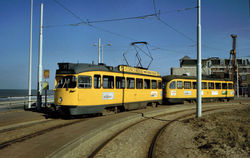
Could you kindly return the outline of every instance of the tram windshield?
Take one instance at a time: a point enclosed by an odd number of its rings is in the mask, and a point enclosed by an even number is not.
[[[74,76],[66,76],[62,78],[61,77],[58,81],[58,83],[56,87],[57,88],[75,88],[76,86],[76,77]]]

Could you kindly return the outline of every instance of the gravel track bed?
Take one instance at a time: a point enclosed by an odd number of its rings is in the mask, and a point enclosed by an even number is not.
[[[99,153],[98,153],[97,157],[129,157],[143,157],[147,154],[150,144],[156,132],[164,125],[170,120],[175,118],[181,115],[166,115],[168,116],[160,117],[157,119],[151,119],[145,123],[143,122],[131,128],[130,128],[113,140],[112,141],[110,146],[110,144],[106,147]],[[113,135],[118,132],[122,129],[126,128],[137,121],[139,121],[148,117],[159,115],[159,114],[150,115],[146,114],[144,118],[140,116],[141,119],[136,120],[125,123],[123,122],[118,124],[120,126],[110,128],[92,136],[89,140],[86,140],[81,144],[73,150],[64,155],[64,158],[71,157],[88,157],[98,146],[98,144],[101,144],[111,137]],[[174,106],[168,107],[170,111],[165,111],[165,113],[170,113],[176,111],[180,111],[195,108],[191,105],[183,105],[178,107]],[[210,105],[211,108],[218,106],[219,105]],[[226,104],[222,104],[219,106],[229,106]],[[125,124],[127,125],[121,125]]]
[[[171,114],[164,117],[157,117],[157,119],[150,119],[146,121],[140,123],[130,128],[121,134],[109,143],[109,145],[104,148],[101,152],[96,155],[97,158],[106,157],[128,157],[129,153],[129,157],[142,158],[147,157],[149,148],[152,140],[156,132],[164,125],[171,120],[176,118],[176,115],[180,116],[180,113],[176,114]],[[181,114],[189,114],[194,113],[189,111],[187,112],[181,112]]]
[[[249,121],[250,105],[246,103],[232,107],[229,109],[222,110],[212,113],[206,115],[201,118],[195,118],[187,119],[183,121],[179,122],[175,122],[165,129],[156,145],[155,157],[160,158],[171,157],[169,158],[176,157],[180,158],[189,157],[199,157],[203,158],[216,157],[220,157],[241,158],[250,156],[250,148],[249,137],[250,127]]]
[[[47,155],[47,157],[88,157],[90,153],[111,135],[137,121],[145,119],[142,115],[142,113],[148,113],[143,116],[150,117],[155,116],[157,112],[163,112],[167,113],[194,108],[196,105],[191,104],[189,105],[162,106],[158,108],[150,108],[131,111],[114,115],[92,118],[85,122],[86,121],[70,126],[61,128],[36,137],[24,142],[20,142],[10,146],[6,149],[0,151],[4,153],[12,151],[12,156],[17,150],[19,155],[34,155],[34,152],[25,146],[31,146],[35,149],[40,149],[35,151],[37,157],[41,157],[41,155]],[[152,138],[157,130],[152,130],[152,134],[147,134],[149,129],[154,129],[158,125],[167,123],[159,120],[150,119],[148,123],[143,123],[128,130],[112,141],[113,145],[103,149],[97,156],[100,157],[118,157],[116,154],[120,157],[136,157],[140,157],[139,155],[147,154],[144,149],[150,147],[144,147],[150,145],[150,143],[145,144],[145,140],[151,137]],[[71,120],[65,120],[57,119],[57,120],[30,126],[26,128],[17,129],[15,130],[0,134],[0,142],[3,139],[13,139],[29,133],[30,132],[34,132],[52,127],[56,125],[70,122]],[[11,112],[13,113],[0,114],[0,117],[6,116],[5,121],[9,118],[11,123],[12,124],[28,121],[30,117],[34,120],[44,119],[44,116],[40,113],[29,114],[33,112]],[[204,104],[204,107],[227,106],[235,105],[237,103],[218,103],[214,104]],[[121,151],[123,143],[129,151],[122,153],[118,154],[116,153]],[[0,128],[9,124],[0,120]],[[165,117],[160,117],[163,119],[172,119],[170,115]],[[135,147],[140,149],[137,151],[130,151]],[[105,156],[104,152],[111,153],[111,155]],[[19,119],[13,119],[15,115]],[[51,146],[51,148],[47,150],[47,146]],[[32,146],[33,142],[37,146]],[[49,142],[53,142],[53,144],[48,144]],[[62,138],[59,141],[58,137]],[[134,142],[136,144],[129,144]],[[133,156],[129,155],[133,153]]]

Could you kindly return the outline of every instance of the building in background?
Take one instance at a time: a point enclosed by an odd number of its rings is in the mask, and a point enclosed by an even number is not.
[[[202,59],[202,75],[205,76],[210,76],[222,78],[228,78],[232,80],[232,74],[231,70],[232,66],[232,60],[227,59],[223,59],[216,57],[211,57],[213,58]],[[250,93],[250,64],[248,59],[238,58],[237,60],[239,76],[240,76],[240,89],[239,93],[240,95]],[[188,56],[184,56],[184,57],[180,59],[180,67],[178,68],[171,68],[171,75],[181,75],[192,76],[196,76],[196,69],[197,61],[196,59],[192,59]]]

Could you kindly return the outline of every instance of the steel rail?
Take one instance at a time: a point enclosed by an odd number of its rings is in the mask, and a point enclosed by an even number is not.
[[[106,146],[114,139],[124,132],[128,130],[128,129],[137,125],[142,122],[146,121],[150,119],[154,119],[157,120],[156,116],[157,117],[165,116],[167,115],[171,115],[179,113],[188,111],[192,111],[196,109],[194,108],[190,109],[187,109],[179,111],[172,112],[158,115],[152,117],[148,117],[144,116],[144,113],[141,113],[143,118],[145,119],[136,122],[124,128],[117,132],[101,144],[87,157],[89,158],[93,158]],[[159,118],[158,120],[160,120]]]
[[[13,144],[20,142],[22,142],[29,139],[33,138],[37,136],[39,136],[52,131],[57,129],[72,125],[80,122],[86,121],[89,119],[85,118],[83,119],[82,119],[71,122],[58,125],[45,129],[35,132],[31,134],[26,135],[15,139],[10,140],[0,143],[0,150]]]
[[[177,121],[181,121],[179,120],[184,119],[193,115],[195,115],[195,111],[194,113],[183,115],[172,120],[160,128],[154,137],[151,143],[148,153],[148,158],[155,158],[155,151],[156,143],[159,138],[159,137],[167,127],[168,127],[173,123]],[[208,112],[213,111],[224,109],[223,107],[219,107],[215,108],[206,110],[203,110],[204,113]]]
[[[88,157],[88,158],[92,158],[96,157],[98,153],[99,153],[113,140],[118,137],[118,136],[126,131],[131,128],[137,125],[142,122],[144,122],[150,119],[158,120],[160,121],[163,119],[159,119],[156,117],[160,117],[168,115],[173,115],[179,113],[191,111],[193,111],[190,115],[190,113],[172,120],[162,120],[165,121],[170,121],[160,129],[160,131],[166,128],[163,127],[167,126],[172,123],[176,121],[178,121],[182,118],[190,116],[195,115],[195,108],[191,108],[193,109],[187,109],[173,112],[167,113],[162,114],[151,117],[146,117],[142,112],[141,114],[144,119],[136,122],[124,128],[112,135],[112,136],[108,138],[101,144],[92,152],[90,154]],[[216,107],[216,108],[205,110],[203,111],[206,112],[216,110],[224,109],[224,107]],[[148,155],[152,155],[151,153],[153,153],[154,145],[150,145],[149,152],[148,150]],[[155,144],[156,141],[158,136],[155,136],[151,144]],[[162,132],[157,132],[159,136],[159,134]],[[150,149],[151,147],[152,149]],[[147,156],[149,157],[151,156]]]

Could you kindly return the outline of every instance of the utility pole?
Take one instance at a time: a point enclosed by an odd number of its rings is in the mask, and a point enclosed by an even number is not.
[[[31,88],[32,72],[32,27],[33,11],[33,0],[31,0],[31,9],[30,24],[30,41],[29,56],[29,69],[28,84],[28,107],[26,108],[30,109],[31,107]]]
[[[101,38],[98,38],[98,64],[103,63],[103,47],[106,46],[112,46],[112,44],[104,44],[106,45],[101,44]],[[96,42],[95,44],[94,42],[93,46],[97,46]]]
[[[101,58],[101,63],[103,63],[103,47],[104,45],[102,43],[101,48],[101,54],[102,60]]]
[[[101,44],[101,49],[102,59],[102,63],[104,63],[103,60],[103,53],[104,55],[103,50],[104,46],[112,46],[112,44],[104,44],[106,45]]]
[[[100,64],[100,59],[101,61],[100,57],[101,43],[101,38],[99,38],[98,41],[98,64]]]
[[[201,23],[200,19],[201,21],[200,14],[200,0],[197,0],[198,5],[197,6],[197,96],[196,105],[197,103],[196,117],[201,117],[202,113],[202,108],[201,101],[202,103],[201,99],[202,101],[201,94],[201,82],[202,78],[201,71]]]
[[[37,94],[37,110],[39,111],[41,109],[42,99],[42,51],[43,37],[42,32],[43,34],[43,3],[41,3],[40,21],[40,31],[39,46],[39,50],[38,67],[38,77]]]

